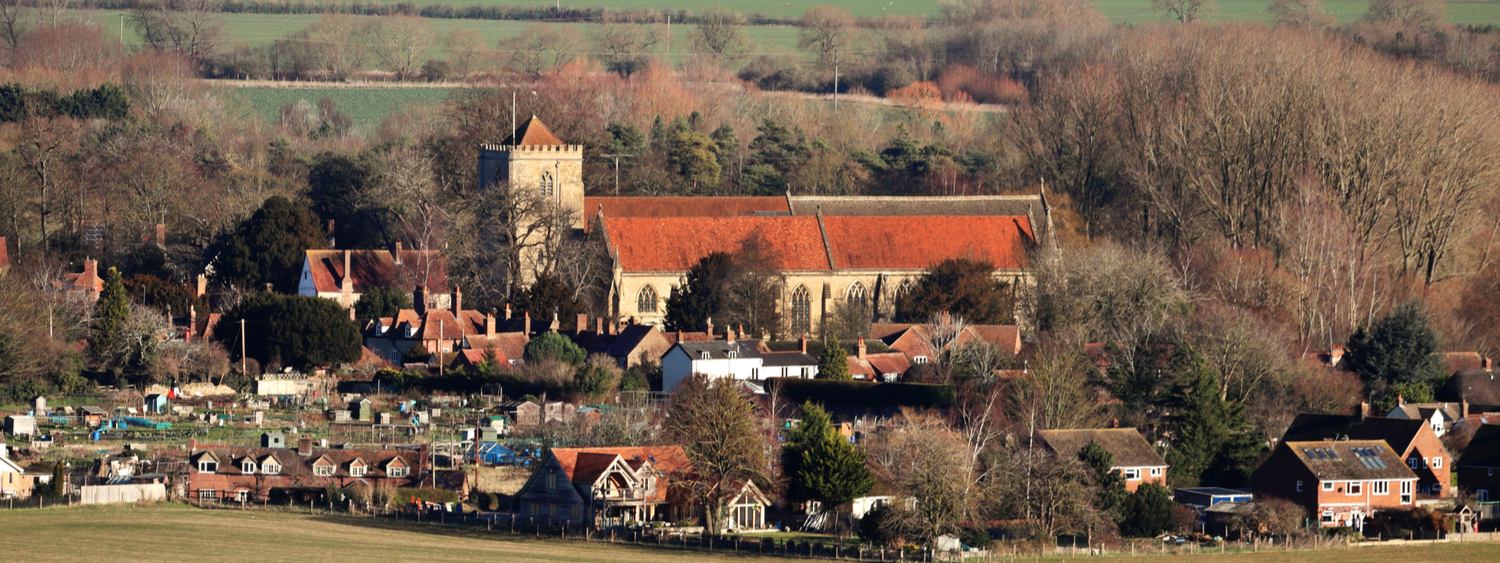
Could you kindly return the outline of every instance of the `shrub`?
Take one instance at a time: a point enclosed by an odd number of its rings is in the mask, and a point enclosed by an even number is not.
[[[797,403],[813,402],[822,404],[873,407],[905,406],[927,408],[946,408],[955,402],[956,391],[954,385],[943,385],[900,383],[881,383],[862,381],[840,381],[787,378],[770,378],[767,382],[768,387],[778,390],[790,401]]]

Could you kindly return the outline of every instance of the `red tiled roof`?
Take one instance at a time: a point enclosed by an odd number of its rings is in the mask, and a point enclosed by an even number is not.
[[[1460,351],[1456,352],[1440,352],[1441,359],[1449,373],[1453,373],[1465,369],[1474,369],[1483,368],[1484,360],[1483,356],[1477,352],[1471,351]]]
[[[212,339],[214,334],[214,330],[221,317],[221,313],[211,313],[211,314],[192,320],[194,338],[200,338],[205,340]]]
[[[445,291],[447,287],[445,260],[438,251],[404,250],[400,252],[402,263],[397,265],[391,250],[307,250],[306,254],[312,280],[318,292],[339,292],[344,275],[344,255],[348,252],[354,293],[364,293],[369,287],[396,286],[409,293],[418,285],[425,285],[430,291],[439,292]]]
[[[847,357],[849,372],[851,376],[857,379],[875,379],[875,372],[870,365],[868,361],[860,361],[854,354]]]
[[[565,144],[546,127],[537,117],[533,116],[516,130],[514,135],[505,139],[502,145],[541,146],[560,146]]]
[[[830,270],[817,217],[776,216],[772,217],[675,217],[657,218],[635,217],[610,218],[606,215],[605,224],[611,245],[618,254],[624,271],[676,272],[689,270],[695,262],[713,252],[740,253],[743,244],[758,233],[767,246],[770,259],[776,262],[775,269],[801,271]]]
[[[1029,219],[1024,216],[824,216],[824,221],[835,265],[840,269],[927,268],[942,260],[952,258],[967,258],[991,261],[999,269],[1024,269],[1027,264],[1025,249],[1031,243],[1032,231]]]
[[[1021,346],[1019,328],[1015,325],[968,325],[970,329],[974,331],[981,339],[999,346],[1013,355],[1019,353]]]
[[[910,368],[910,364],[905,355],[900,353],[885,353],[881,354],[867,354],[867,360],[873,369],[882,374],[890,373],[903,374],[906,370]]]
[[[602,210],[606,218],[641,217],[716,217],[751,216],[758,212],[790,214],[786,197],[585,197],[583,212],[591,218]]]
[[[493,337],[487,337],[482,333],[465,338],[465,345],[472,349],[482,352],[487,348],[494,348],[498,361],[509,361],[518,360],[524,357],[524,350],[530,339],[523,333],[517,332],[496,333]]]

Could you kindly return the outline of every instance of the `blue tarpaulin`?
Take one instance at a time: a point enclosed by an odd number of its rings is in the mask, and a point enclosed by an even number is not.
[[[523,463],[513,450],[497,442],[486,442],[482,441],[477,443],[476,452],[478,459],[485,464],[490,465],[517,465]]]

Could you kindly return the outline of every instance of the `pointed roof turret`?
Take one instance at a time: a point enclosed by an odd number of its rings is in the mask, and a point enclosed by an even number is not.
[[[542,146],[562,146],[566,144],[549,130],[534,114],[530,119],[517,130],[512,137],[507,138],[501,145]]]

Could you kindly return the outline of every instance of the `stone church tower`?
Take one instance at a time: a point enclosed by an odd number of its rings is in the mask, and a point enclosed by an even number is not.
[[[568,211],[573,217],[573,228],[582,229],[584,224],[584,188],[582,179],[583,145],[567,145],[557,137],[534,115],[501,144],[482,144],[479,153],[479,186],[482,191],[504,180],[523,190],[531,190]]]

